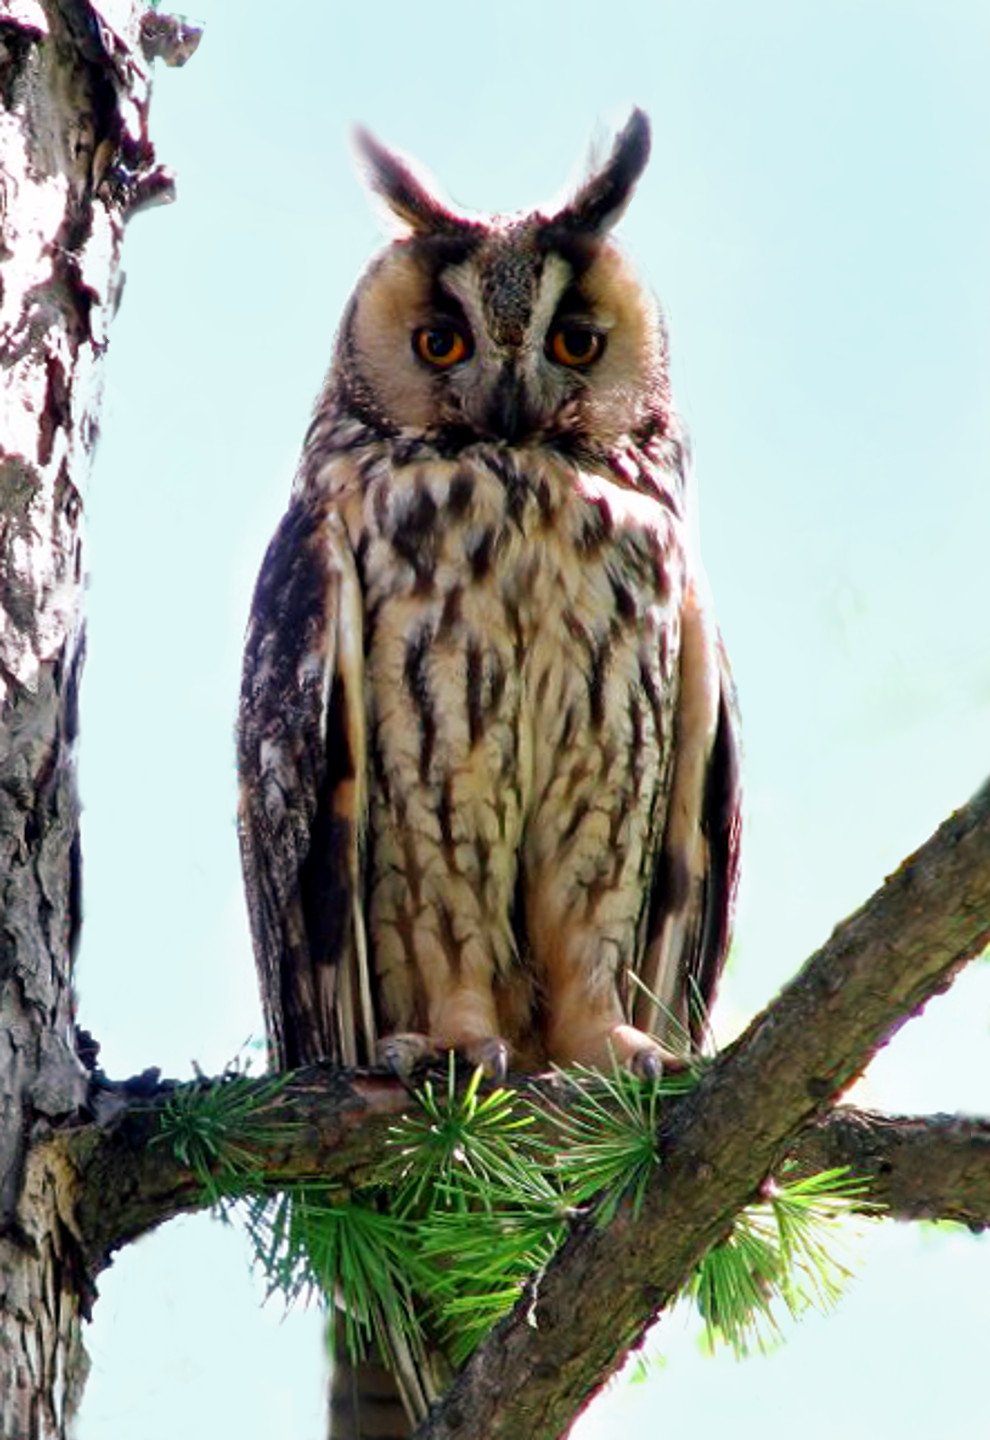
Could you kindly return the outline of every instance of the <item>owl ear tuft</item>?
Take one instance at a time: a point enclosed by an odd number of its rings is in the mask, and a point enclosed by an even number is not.
[[[404,228],[418,235],[441,234],[448,235],[463,229],[466,222],[442,202],[417,175],[408,163],[386,148],[366,130],[360,127],[354,130],[354,143],[369,186],[384,202],[388,209]]]
[[[637,107],[633,109],[629,119],[617,136],[607,160],[585,180],[574,197],[554,219],[568,229],[603,234],[616,224],[626,209],[638,180],[648,161],[651,143],[650,123],[646,113]]]

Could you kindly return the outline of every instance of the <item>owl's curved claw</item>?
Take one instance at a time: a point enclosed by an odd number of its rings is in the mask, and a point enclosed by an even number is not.
[[[664,1068],[664,1061],[661,1052],[653,1047],[640,1049],[632,1055],[628,1062],[628,1066],[632,1073],[644,1080],[654,1082],[661,1079]]]
[[[486,1076],[497,1083],[503,1083],[508,1073],[511,1052],[508,1043],[499,1036],[491,1036],[470,1043],[460,1047],[460,1052],[469,1063],[482,1069]]]
[[[642,1079],[649,1081],[659,1080],[665,1073],[681,1071],[685,1068],[686,1058],[678,1056],[663,1046],[651,1036],[631,1025],[625,1023],[612,1027],[608,1036],[608,1049],[614,1063],[624,1067]]]
[[[473,1041],[451,1044],[418,1032],[397,1032],[379,1039],[375,1047],[375,1063],[387,1068],[401,1080],[406,1081],[419,1066],[428,1061],[437,1060],[449,1049],[474,1068],[481,1068],[487,1078],[502,1083],[508,1072],[511,1050],[508,1042],[499,1036],[487,1036]]]
[[[399,1032],[378,1039],[375,1048],[376,1063],[387,1068],[401,1080],[407,1080],[419,1064],[437,1055],[437,1050],[431,1038],[418,1032]]]

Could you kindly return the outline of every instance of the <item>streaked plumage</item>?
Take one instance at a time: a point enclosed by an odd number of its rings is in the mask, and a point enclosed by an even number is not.
[[[558,213],[470,219],[441,204],[404,163],[363,136],[371,181],[406,229],[363,275],[342,320],[334,361],[311,423],[288,511],[266,555],[254,600],[246,649],[240,725],[241,835],[249,906],[274,1065],[291,1066],[320,1058],[405,1065],[427,1050],[453,1047],[493,1071],[575,1061],[608,1066],[611,1055],[649,1074],[665,1054],[697,1042],[727,948],[738,855],[738,774],[732,690],[696,548],[686,449],[670,400],[664,330],[657,311],[610,236],[649,154],[646,117],[635,111],[606,162]]]

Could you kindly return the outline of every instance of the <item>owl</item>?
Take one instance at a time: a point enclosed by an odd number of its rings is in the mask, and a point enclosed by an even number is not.
[[[328,376],[316,404],[287,510],[264,559],[249,619],[239,725],[240,833],[249,909],[273,1064],[281,1068],[327,1058],[349,1066],[381,1062],[401,1071],[449,1049],[494,1076],[556,1064],[623,1065],[647,1077],[698,1045],[728,945],[740,843],[737,729],[732,686],[698,554],[687,445],[672,405],[662,315],[611,235],[649,158],[649,123],[635,110],[605,159],[561,206],[510,217],[466,215],[442,200],[411,166],[364,133],[358,139],[369,180],[401,231],[366,269],[344,311]]]

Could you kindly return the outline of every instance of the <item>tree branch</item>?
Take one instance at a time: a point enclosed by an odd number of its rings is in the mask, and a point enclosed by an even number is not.
[[[98,1106],[107,1118],[58,1132],[37,1152],[50,1167],[52,1155],[76,1176],[79,1199],[76,1211],[78,1236],[93,1284],[118,1249],[179,1214],[205,1208],[209,1203],[199,1178],[163,1140],[162,1123],[166,1107],[184,1087],[169,1081],[134,1099],[126,1082],[96,1091]],[[274,1187],[307,1180],[336,1184],[347,1190],[366,1185],[383,1150],[389,1125],[411,1104],[408,1091],[394,1078],[314,1065],[298,1071],[272,1096],[270,1078],[252,1081],[264,1103],[253,1115],[265,1132],[264,1139],[244,1141],[256,1159],[259,1182]],[[224,1079],[193,1083],[197,1089],[230,1083]]]
[[[899,869],[864,907],[842,924],[779,997],[706,1072],[697,1090],[665,1107],[660,1137],[663,1164],[638,1216],[623,1209],[607,1231],[581,1220],[554,1261],[470,1361],[432,1417],[417,1431],[417,1440],[559,1436],[682,1286],[703,1253],[722,1236],[774,1167],[791,1151],[806,1169],[848,1164],[873,1179],[893,1213],[907,1217],[940,1215],[978,1226],[990,1222],[990,1120],[890,1119],[842,1109],[822,1121],[820,1114],[898,1028],[990,941],[990,784]],[[51,1142],[83,1180],[78,1225],[94,1276],[116,1247],[178,1211],[203,1205],[194,1177],[154,1139],[161,1102],[127,1103],[125,1086],[121,1112],[109,1123],[64,1132]],[[352,1186],[369,1178],[391,1119],[409,1104],[405,1089],[390,1079],[317,1067],[293,1078],[270,1102],[280,1138],[256,1147],[260,1170],[269,1184],[314,1177]],[[559,1082],[526,1082],[538,1092],[547,1084],[560,1103]]]
[[[990,1119],[953,1116],[890,1116],[842,1106],[802,1129],[775,1166],[788,1159],[802,1175],[845,1166],[869,1182],[868,1201],[896,1220],[952,1220],[978,1230],[990,1226]],[[169,1083],[148,1099],[121,1101],[112,1120],[59,1131],[35,1156],[48,1169],[64,1166],[75,1175],[80,1196],[74,1214],[92,1284],[119,1249],[181,1213],[202,1209],[208,1203],[196,1176],[165,1143],[158,1143],[163,1108],[179,1088]],[[313,1066],[297,1073],[270,1105],[264,1119],[278,1124],[280,1139],[257,1146],[258,1176],[271,1188],[311,1179],[353,1191],[373,1179],[391,1123],[410,1106],[408,1091],[392,1078]],[[518,1084],[538,1106],[543,1099],[566,1111],[570,1090],[556,1079],[518,1077]],[[668,1112],[684,1102],[672,1099]]]
[[[617,1356],[632,1348],[685,1282],[701,1255],[727,1231],[735,1214],[751,1199],[792,1136],[850,1081],[896,1030],[990,941],[990,782],[891,877],[869,902],[839,927],[777,1000],[713,1066],[697,1089],[670,1113],[661,1136],[664,1164],[637,1217],[626,1211],[605,1231],[586,1223],[578,1227],[547,1270],[474,1355],[433,1415],[416,1432],[417,1440],[467,1440],[470,1435],[506,1440],[525,1434],[535,1440],[557,1440],[614,1370]]]
[[[800,1133],[788,1154],[802,1175],[844,1166],[869,1182],[869,1200],[883,1207],[883,1213],[900,1220],[948,1220],[964,1224],[975,1231],[990,1227],[990,1119],[954,1115],[916,1116],[888,1116],[841,1106]]]

